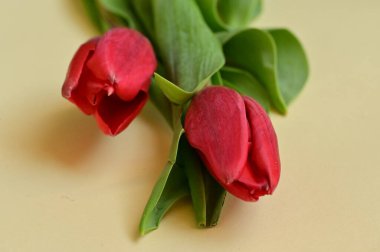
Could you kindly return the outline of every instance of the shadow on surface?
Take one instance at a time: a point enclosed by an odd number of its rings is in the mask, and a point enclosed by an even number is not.
[[[42,159],[49,157],[61,163],[68,168],[75,168],[80,166],[80,163],[90,156],[92,151],[97,144],[98,141],[101,134],[100,130],[97,128],[96,123],[90,116],[86,116],[72,108],[52,114],[39,124],[38,130],[41,134],[36,134],[33,138],[31,144],[35,145],[37,150],[35,154],[42,156]]]

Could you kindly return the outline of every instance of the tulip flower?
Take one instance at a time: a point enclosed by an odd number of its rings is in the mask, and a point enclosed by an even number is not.
[[[280,175],[280,163],[277,138],[271,122],[265,111],[256,101],[249,97],[243,96],[231,89],[224,87],[208,87],[195,96],[187,112],[184,125],[186,136],[191,146],[197,150],[209,172],[226,190],[235,196],[247,201],[256,201],[261,196],[273,193],[278,183]]]
[[[69,67],[65,82],[62,88],[62,95],[70,101],[75,104],[87,115],[94,115],[100,128],[105,134],[112,135],[116,135],[125,129],[138,114],[148,100],[148,90],[151,82],[151,78],[155,70],[157,64],[153,49],[149,41],[137,31],[125,28],[113,28],[102,36],[90,40],[81,46],[74,56]]]

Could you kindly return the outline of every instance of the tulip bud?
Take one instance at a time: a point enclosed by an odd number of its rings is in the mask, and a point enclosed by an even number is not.
[[[234,90],[223,87],[208,87],[195,96],[187,112],[184,125],[186,135],[189,142],[198,152],[210,173],[225,189],[235,196],[247,201],[256,201],[261,196],[272,193],[278,184],[280,173],[280,162],[276,135],[270,120],[264,109],[255,101],[248,97],[243,97]]]
[[[105,134],[116,135],[126,128],[137,115],[145,104],[148,98],[148,91],[152,76],[157,64],[153,49],[149,41],[137,31],[125,28],[116,28],[109,31],[102,36],[88,41],[79,48],[71,62],[66,78],[62,88],[62,95],[75,104],[86,114],[90,115],[94,115],[100,128]]]

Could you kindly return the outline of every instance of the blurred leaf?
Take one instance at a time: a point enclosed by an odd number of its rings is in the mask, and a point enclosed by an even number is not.
[[[156,40],[162,60],[166,67],[167,79],[187,92],[192,92],[196,90],[208,80],[208,78],[222,67],[224,63],[223,53],[219,42],[205,23],[197,6],[193,0],[189,0],[185,1],[181,0],[153,0],[153,10]]]
[[[223,86],[223,81],[220,71],[216,72],[211,78],[211,83],[214,85],[219,85]]]
[[[279,84],[280,90],[284,101],[288,104],[300,93],[304,86],[306,82],[308,76],[309,70],[307,59],[305,52],[302,46],[296,37],[289,31],[285,29],[274,29],[268,31],[274,40],[276,46],[277,52],[277,73]]]
[[[263,10],[263,0],[254,0],[252,1],[256,3],[252,3],[252,8],[251,17],[249,21],[248,19],[248,24],[258,17],[261,13]]]
[[[153,2],[152,1],[154,0],[129,0],[134,10],[134,11],[140,20],[144,28],[147,32],[150,38],[154,38],[154,28],[153,11],[152,6]]]
[[[210,27],[215,31],[232,30],[245,27],[255,18],[260,14],[262,7],[262,0],[196,0],[202,12],[205,19]]]
[[[257,16],[258,16],[261,11],[262,7],[262,0],[217,0],[217,6],[221,20],[231,29],[243,27],[247,25]]]
[[[243,95],[249,96],[259,102],[262,107],[269,113],[270,107],[270,100],[268,95],[264,87],[259,83],[257,79],[253,77],[250,73],[246,72],[246,71],[235,68],[229,67],[223,67],[220,72],[223,79],[224,85],[237,91]]]
[[[125,25],[131,28],[139,30],[139,25],[133,13],[129,4],[129,0],[99,0],[99,3],[108,11],[114,15],[120,17],[123,21],[124,25]]]
[[[233,31],[226,31],[216,32],[215,34],[218,39],[222,45],[223,44],[224,44],[238,33],[242,31],[243,30],[235,30]]]
[[[90,19],[99,32],[102,33],[106,32],[109,28],[109,26],[105,20],[103,19],[100,8],[96,0],[82,0],[82,2]]]

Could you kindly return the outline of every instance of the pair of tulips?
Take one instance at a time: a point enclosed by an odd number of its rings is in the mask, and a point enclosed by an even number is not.
[[[256,201],[261,196],[272,193],[278,184],[280,173],[280,164],[276,134],[269,118],[265,111],[256,101],[249,97],[243,96],[231,89],[219,86],[205,87],[193,98],[187,111],[184,122],[185,134],[191,146],[196,149],[211,175],[229,192],[237,197],[247,201]],[[125,129],[139,113],[149,98],[148,92],[152,77],[157,65],[154,51],[149,41],[137,31],[124,28],[114,28],[103,35],[88,41],[79,48],[71,62],[62,90],[62,95],[75,104],[86,114],[94,116],[101,130],[107,135],[116,135]]]

